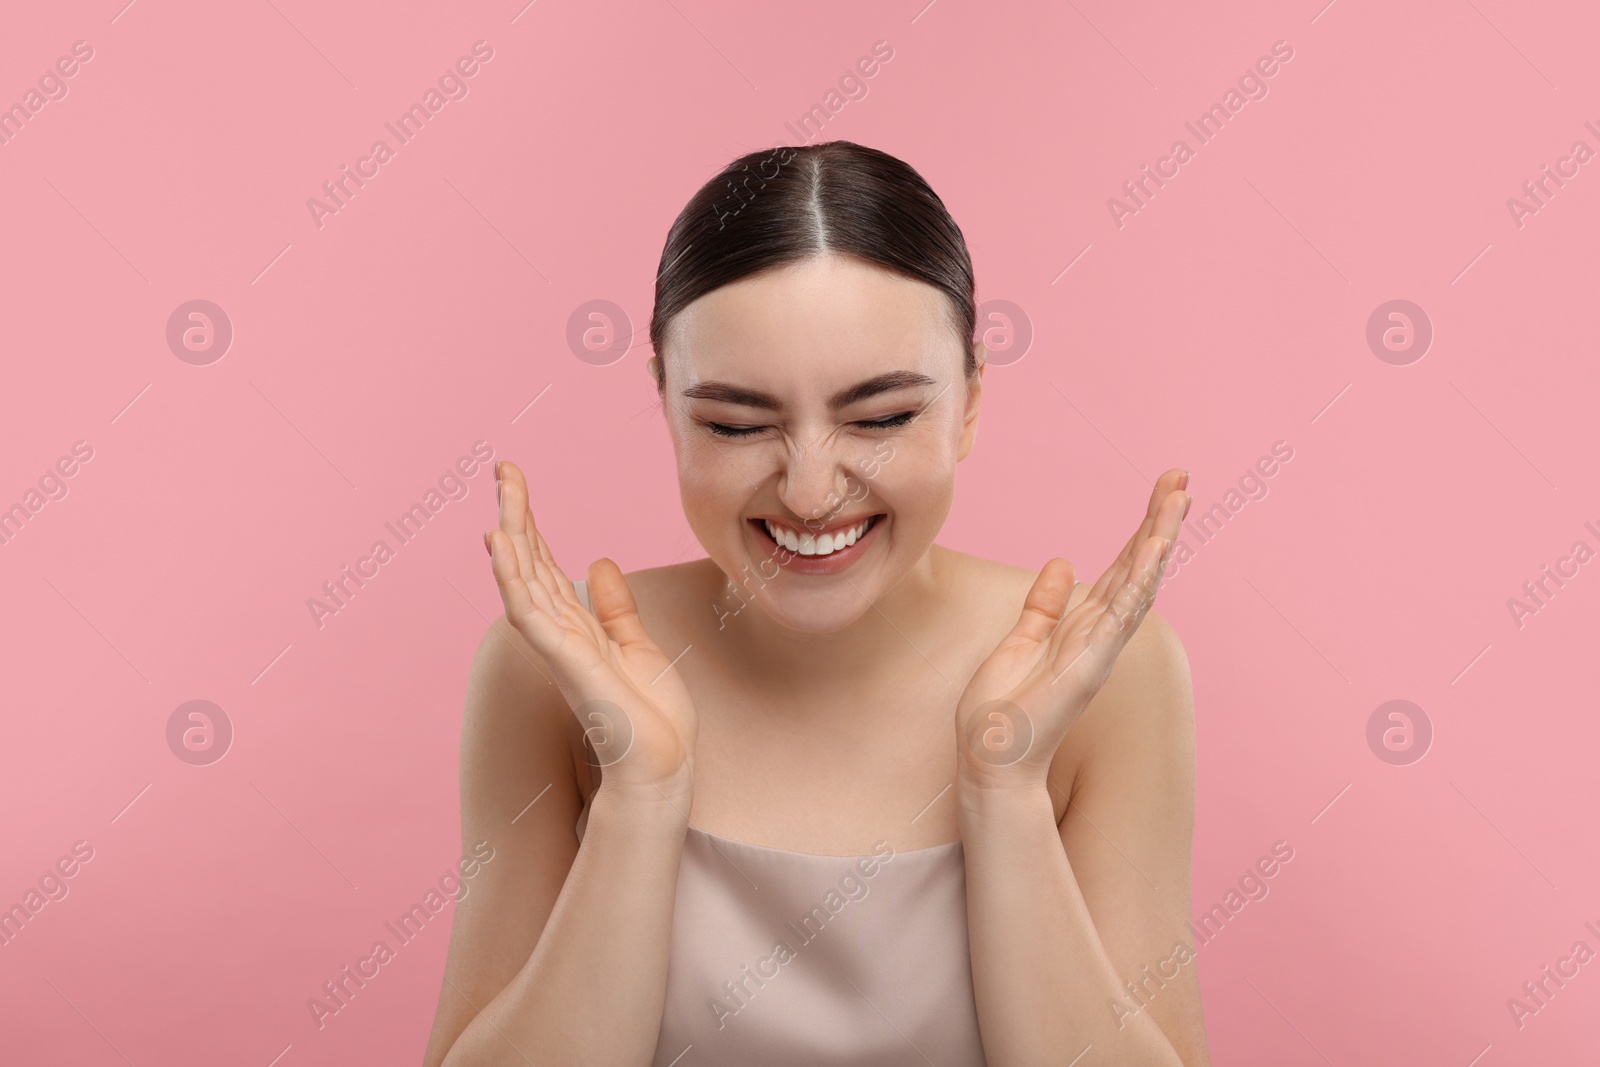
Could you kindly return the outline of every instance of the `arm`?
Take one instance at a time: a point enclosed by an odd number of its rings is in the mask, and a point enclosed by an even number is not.
[[[676,880],[687,819],[653,787],[640,794],[605,777],[592,803],[581,848],[573,829],[581,804],[566,734],[572,714],[560,693],[539,675],[549,670],[502,617],[486,633],[474,661],[463,726],[461,761],[463,843],[488,840],[496,850],[456,907],[445,977],[424,1062],[427,1067],[576,1063],[645,1065],[652,1060],[661,1019]]]
[[[1012,788],[986,788],[969,780],[960,782],[961,833],[966,857],[969,927],[974,984],[986,1053],[991,1064],[1042,1063],[1116,1064],[1209,1067],[1191,934],[1187,926],[1194,787],[1192,700],[1186,659],[1178,639],[1164,620],[1152,614],[1128,644],[1106,684],[1073,728],[1075,745],[1088,754],[1072,783],[1069,807],[1057,827],[1050,791],[1065,791],[1059,779]]]
[[[463,829],[467,840],[504,841],[505,860],[486,869],[486,878],[456,917],[445,984],[426,1060],[429,1067],[526,1064],[646,1065],[653,1059],[663,1008],[677,875],[692,797],[692,758],[698,722],[683,680],[644,630],[631,591],[615,564],[603,558],[588,568],[591,610],[582,606],[533,522],[524,477],[514,463],[496,464],[501,527],[484,535],[506,614],[492,626],[475,659],[462,744]],[[580,848],[573,825],[580,806],[575,769],[566,740],[575,714],[603,771]]]
[[[1188,855],[1192,818],[1192,714],[1186,665],[1175,637],[1160,619],[1141,631],[1188,503],[1186,472],[1172,468],[1157,481],[1140,527],[1092,588],[1079,592],[1070,562],[1054,558],[1043,567],[1025,600],[1018,623],[973,675],[957,705],[957,794],[968,881],[969,930],[975,997],[987,1057],[992,1065],[1095,1062],[1146,1067],[1197,1067],[1206,1063],[1196,989],[1182,995],[1183,972],[1170,959],[1178,942],[1164,943],[1188,908]],[[1070,730],[1083,758],[1067,788],[1073,795],[1058,827],[1049,791],[1062,787],[1055,763]],[[1146,963],[1178,985],[1175,994],[1147,1010],[1124,980],[1146,980]],[[1097,818],[1106,819],[1108,840],[1153,892],[1129,891],[1130,877],[1087,836]],[[1114,1008],[1116,998],[1125,996],[1141,1007]]]

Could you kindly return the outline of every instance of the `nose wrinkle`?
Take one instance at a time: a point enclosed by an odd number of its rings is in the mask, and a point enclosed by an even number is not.
[[[799,518],[826,522],[830,514],[838,510],[850,499],[848,485],[849,471],[844,465],[829,459],[818,466],[826,466],[828,473],[816,472],[827,482],[814,488],[809,483],[809,464],[791,457],[780,477],[780,498]],[[845,485],[841,487],[841,475]]]

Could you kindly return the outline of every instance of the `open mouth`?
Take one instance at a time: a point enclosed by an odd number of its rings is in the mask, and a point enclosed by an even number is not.
[[[884,515],[871,515],[855,525],[820,535],[780,525],[761,518],[749,520],[767,541],[800,557],[822,560],[843,555],[854,555],[853,548],[867,539]]]

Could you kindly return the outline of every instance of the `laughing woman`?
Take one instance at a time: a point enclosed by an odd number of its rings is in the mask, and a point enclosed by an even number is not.
[[[742,157],[697,192],[671,228],[657,270],[649,368],[661,397],[687,519],[708,558],[624,575],[606,558],[569,582],[536,527],[523,472],[498,464],[499,525],[484,538],[506,612],[484,634],[471,670],[460,749],[464,841],[493,841],[499,857],[458,907],[427,1065],[1063,1065],[1207,1065],[1208,1058],[1188,916],[1194,781],[1192,698],[1183,646],[1150,605],[1189,498],[1186,471],[1166,471],[1120,556],[1090,585],[1059,557],[1036,573],[936,545],[978,425],[985,350],[974,338],[974,280],[963,234],[916,171],[880,151],[838,141]],[[1013,485],[1015,521],[1025,521],[1054,488],[1026,476]]]

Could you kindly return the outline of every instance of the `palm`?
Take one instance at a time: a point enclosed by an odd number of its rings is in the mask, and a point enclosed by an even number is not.
[[[589,592],[593,611],[584,608],[572,585],[555,562],[528,509],[525,479],[514,463],[500,463],[500,529],[489,534],[495,575],[509,620],[550,666],[555,682],[582,725],[605,774],[623,782],[662,783],[684,774],[691,762],[697,722],[693,704],[680,675],[642,627],[631,592],[616,565],[604,558],[589,568]]]
[[[1178,489],[1183,472],[1172,469],[1156,483],[1145,519],[1118,556],[1077,604],[1068,607],[1074,587],[1072,564],[1056,558],[1047,563],[1028,593],[1019,622],[975,672],[957,705],[956,723],[969,767],[977,771],[1042,775],[1067,732],[1104,683],[1120,653],[1153,603],[1164,553],[1174,539],[1189,497]]]

